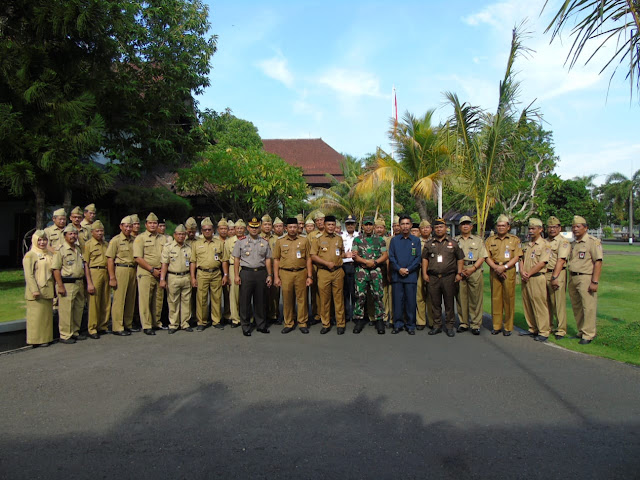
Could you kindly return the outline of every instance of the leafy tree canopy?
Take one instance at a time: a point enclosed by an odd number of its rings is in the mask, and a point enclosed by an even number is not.
[[[222,114],[208,109],[201,113],[201,127],[205,134],[208,142],[221,148],[235,147],[238,148],[262,148],[263,144],[256,127],[249,121],[237,118],[232,114],[230,109],[226,109]]]

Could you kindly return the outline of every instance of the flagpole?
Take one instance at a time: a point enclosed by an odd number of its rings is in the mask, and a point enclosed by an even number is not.
[[[396,92],[395,85],[393,85],[392,90],[392,116],[395,120],[395,126],[397,126],[397,119],[398,121],[397,112],[397,107]],[[391,198],[390,213],[391,217],[390,224],[393,225],[394,215],[394,198],[395,194],[394,189],[394,178],[392,178],[391,183]],[[393,160],[394,156],[393,138],[392,137],[391,144],[391,157]]]

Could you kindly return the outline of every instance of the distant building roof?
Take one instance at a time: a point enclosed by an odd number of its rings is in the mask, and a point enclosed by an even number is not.
[[[268,152],[278,155],[288,163],[302,168],[304,177],[307,184],[311,186],[320,186],[329,185],[330,181],[327,179],[326,174],[332,175],[339,181],[343,180],[341,165],[344,157],[320,138],[315,139],[271,139],[263,140],[264,149]]]

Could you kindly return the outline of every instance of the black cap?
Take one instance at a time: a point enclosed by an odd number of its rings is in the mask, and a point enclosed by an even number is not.
[[[326,215],[324,219],[325,223],[328,222],[336,222],[336,217],[332,215]]]
[[[298,222],[297,218],[293,217],[289,217],[288,219],[287,217],[286,224],[289,225],[296,225],[297,227]]]
[[[349,214],[345,220],[344,224],[351,223],[356,223],[356,220],[354,216],[350,214]]]

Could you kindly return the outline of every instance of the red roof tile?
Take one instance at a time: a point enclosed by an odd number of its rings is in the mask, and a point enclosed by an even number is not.
[[[301,167],[306,181],[308,185],[328,184],[329,180],[325,176],[326,173],[334,176],[339,181],[343,180],[341,165],[344,157],[320,138],[316,139],[271,139],[263,140],[264,149],[268,152],[273,153],[281,157],[289,164]]]

